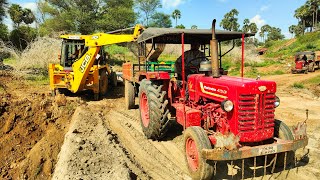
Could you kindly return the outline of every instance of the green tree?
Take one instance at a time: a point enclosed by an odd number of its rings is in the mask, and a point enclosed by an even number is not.
[[[297,9],[295,11],[294,17],[298,19],[300,24],[302,24],[303,29],[303,33],[306,27],[306,22],[310,16],[309,6],[305,4],[303,5]]]
[[[268,34],[270,32],[271,28],[271,26],[267,24],[266,24],[261,27],[261,31],[263,35],[263,40],[264,42],[267,38],[265,38],[266,34],[268,38]]]
[[[23,9],[20,5],[16,4],[13,4],[9,7],[8,12],[10,16],[10,17],[14,24],[14,27],[19,27],[21,23],[30,24],[34,22],[35,21],[35,17],[31,10],[27,8]]]
[[[177,20],[181,18],[181,14],[180,10],[176,9],[172,12],[172,18],[175,19],[176,23],[176,27],[177,25]]]
[[[192,24],[191,29],[197,29],[199,28],[195,25],[193,25]]]
[[[281,34],[281,30],[280,28],[272,27],[271,28],[269,34],[268,32],[268,37],[267,41],[274,40],[280,40],[284,39],[284,35]]]
[[[317,25],[318,17],[318,13],[320,4],[320,0],[309,0],[305,3],[309,6],[311,13],[312,11],[312,23],[313,27],[316,27]]]
[[[250,23],[249,28],[250,32],[253,33],[257,33],[259,29],[258,28],[256,24],[254,23]]]
[[[5,8],[7,4],[7,0],[0,0],[0,21],[1,23],[3,19],[6,15],[6,11]]]
[[[170,15],[169,15],[162,13],[159,12],[155,13],[152,17],[152,21],[150,23],[149,27],[157,27],[168,28],[172,27],[172,22],[170,18]]]
[[[174,28],[182,29],[185,29],[185,26],[182,24],[178,25]]]
[[[8,28],[5,24],[1,23],[0,24],[0,40],[5,41],[9,40],[8,39],[9,31],[8,33]]]
[[[97,25],[98,29],[100,29],[104,31],[111,31],[117,29],[126,28],[134,25],[137,15],[133,10],[134,4],[135,3],[131,0],[107,0],[106,3],[106,11],[104,12],[100,12],[103,14],[101,18],[97,17]]]
[[[237,21],[238,21],[238,18],[237,17],[239,13],[236,9],[232,9],[231,11],[225,14],[223,19],[222,20],[220,24],[220,28],[221,27],[226,30],[233,31],[238,31],[240,26]]]
[[[293,36],[293,35],[295,32],[296,25],[292,25],[288,28],[289,32],[290,33],[292,34],[292,38]]]
[[[87,1],[81,0],[42,0],[38,4],[41,14],[42,23],[40,27],[42,33],[47,34],[53,32],[61,31],[68,32],[79,32],[83,34],[88,34],[92,33],[96,31],[109,31],[121,28],[128,27],[133,25],[136,19],[136,14],[134,13],[133,6],[134,4],[133,0],[85,0]]]
[[[249,19],[244,19],[242,30],[242,31],[246,33],[249,32],[250,28],[249,24],[250,26],[250,22]]]
[[[149,20],[151,16],[155,13],[157,8],[161,8],[162,7],[160,1],[161,0],[136,0],[136,2],[138,9],[145,13],[146,26],[150,25],[149,24]]]
[[[20,5],[16,4],[13,4],[9,7],[8,12],[9,14],[11,19],[13,22],[15,27],[19,27],[19,26],[23,21],[23,12],[24,14],[22,7]]]
[[[27,47],[29,42],[30,42],[35,39],[37,34],[36,29],[32,28],[33,27],[24,26],[20,26],[10,32],[9,38],[11,42],[12,42],[15,47],[21,51]]]

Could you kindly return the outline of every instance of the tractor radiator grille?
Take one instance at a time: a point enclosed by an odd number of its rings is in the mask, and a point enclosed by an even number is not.
[[[273,94],[242,94],[239,96],[238,117],[239,122],[238,127],[239,132],[250,132],[259,131],[265,129],[273,129],[274,125],[274,113],[275,109],[274,105],[275,99],[275,94],[271,93]]]

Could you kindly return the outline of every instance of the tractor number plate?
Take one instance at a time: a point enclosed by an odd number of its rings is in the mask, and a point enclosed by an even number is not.
[[[259,153],[260,155],[273,154],[277,152],[277,146],[267,146],[269,147],[264,147],[259,149]]]

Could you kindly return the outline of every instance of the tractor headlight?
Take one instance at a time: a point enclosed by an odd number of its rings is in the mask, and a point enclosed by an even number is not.
[[[279,106],[280,104],[280,99],[277,95],[275,98],[275,100],[274,104],[275,108]]]
[[[232,101],[228,100],[224,100],[221,104],[222,109],[227,112],[229,112],[233,110],[234,105],[233,105]]]

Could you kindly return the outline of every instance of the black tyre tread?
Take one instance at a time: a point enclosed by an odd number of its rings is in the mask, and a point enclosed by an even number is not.
[[[167,122],[168,122],[168,118],[167,116],[169,112],[168,106],[168,101],[166,98],[166,92],[162,90],[162,85],[158,85],[156,82],[152,82],[148,80],[145,79],[141,81],[139,91],[139,97],[141,96],[141,92],[145,92],[147,96],[148,100],[149,112],[150,122],[148,126],[149,127],[144,127],[143,123],[141,121],[141,124],[143,131],[147,138],[155,140],[158,140],[164,137],[168,129]]]
[[[184,134],[184,142],[186,142],[186,140],[188,137],[192,137],[196,143],[197,148],[199,155],[201,159],[200,160],[199,170],[195,172],[194,172],[188,167],[192,179],[202,179],[204,180],[211,179],[211,178],[213,174],[213,167],[209,162],[209,160],[203,159],[201,157],[201,150],[204,149],[211,149],[212,147],[207,135],[204,130],[200,127],[196,126],[192,126],[192,127],[187,128]],[[185,156],[186,163],[188,163],[187,156]],[[184,143],[184,146],[186,146],[186,143]],[[187,148],[185,147],[184,147],[185,149]]]
[[[277,137],[281,139],[288,140],[294,140],[294,137],[291,130],[290,129],[285,123],[279,120],[275,120],[275,127],[274,136]],[[295,159],[295,153],[294,151],[290,151],[286,153],[288,154],[287,155],[286,166],[290,165],[290,164],[294,163]],[[284,163],[285,153],[279,153],[278,155],[277,162],[276,166],[279,167],[283,167],[284,165]]]
[[[135,104],[135,92],[134,88],[135,89],[133,85],[130,81],[126,80],[125,81],[125,107],[128,111],[129,110],[133,108],[134,108]]]
[[[100,69],[99,72],[99,95],[101,96],[105,96],[107,92],[108,88],[108,78],[106,72],[108,71],[105,69]]]

